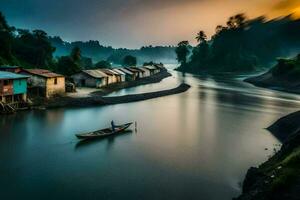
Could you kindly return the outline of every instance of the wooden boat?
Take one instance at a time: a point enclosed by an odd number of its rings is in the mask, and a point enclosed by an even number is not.
[[[123,132],[133,124],[134,123],[128,123],[126,124],[115,126],[115,131],[112,130],[112,128],[108,128],[92,132],[80,134],[76,134],[76,137],[79,139],[97,139],[110,136],[113,135],[119,134]]]

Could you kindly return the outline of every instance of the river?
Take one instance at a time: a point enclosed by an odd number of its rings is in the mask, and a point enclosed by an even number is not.
[[[184,93],[140,102],[108,106],[77,109],[56,109],[44,111],[29,111],[7,116],[0,116],[0,154],[1,158],[0,173],[1,199],[41,199],[45,200],[60,199],[140,199],[204,199],[209,200],[230,199],[241,193],[241,184],[248,168],[260,164],[273,154],[274,148],[278,150],[280,142],[265,129],[279,118],[300,108],[300,96],[256,87],[242,81],[242,77],[208,77],[183,74],[172,71],[173,76],[166,79],[161,83],[142,86],[124,90],[111,94],[112,96],[168,89],[185,82],[192,86],[190,90]],[[132,121],[137,121],[137,130],[130,133],[90,143],[79,143],[73,134],[95,130],[108,126],[113,118],[117,124]]]

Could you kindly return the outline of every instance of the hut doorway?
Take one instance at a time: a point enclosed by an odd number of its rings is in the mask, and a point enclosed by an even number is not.
[[[84,87],[85,87],[86,83],[86,80],[85,79],[81,79],[81,86]]]

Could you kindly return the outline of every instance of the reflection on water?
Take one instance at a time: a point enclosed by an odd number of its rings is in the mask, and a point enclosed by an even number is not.
[[[148,92],[150,87],[156,90],[163,88],[171,88],[182,82],[186,82],[193,87],[185,93],[140,102],[101,107],[77,109],[60,109],[45,111],[22,112],[16,115],[6,116],[0,116],[0,155],[2,161],[0,167],[1,178],[0,182],[3,199],[151,199],[197,199],[202,197],[206,199],[230,199],[240,193],[240,183],[249,167],[260,163],[273,153],[273,148],[278,148],[279,141],[264,129],[281,117],[298,109],[300,105],[299,96],[280,92],[257,88],[232,77],[207,77],[195,76],[173,72],[174,76],[164,80],[163,85],[155,84],[128,89],[121,91],[116,94],[128,94],[138,92]],[[133,132],[92,142],[78,142],[74,135],[78,133],[91,131],[110,126],[112,118],[119,124],[137,120],[138,135],[136,134],[135,127],[131,126]]]

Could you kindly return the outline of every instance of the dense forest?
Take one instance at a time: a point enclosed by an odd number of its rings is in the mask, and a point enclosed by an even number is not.
[[[200,31],[197,36],[198,45],[194,48],[190,46],[188,41],[181,41],[176,49],[177,59],[182,65],[177,70],[194,73],[201,73],[206,72],[210,73],[221,72],[241,72],[258,71],[272,66],[277,57],[295,56],[300,51],[300,20],[295,20],[290,16],[269,20],[262,16],[254,19],[249,19],[243,14],[238,14],[229,18],[225,26],[220,25],[216,27],[216,32],[209,41],[204,31]]]
[[[83,56],[92,58],[93,60],[97,62],[102,60],[106,60],[112,63],[118,64],[122,64],[123,59],[128,55],[131,55],[138,58],[138,63],[141,64],[145,62],[149,62],[151,61],[158,62],[171,63],[175,63],[176,61],[175,47],[169,46],[150,46],[142,47],[139,49],[129,49],[123,48],[115,49],[109,46],[107,47],[102,45],[97,41],[92,40],[85,42],[80,41],[70,42],[63,41],[60,37],[57,36],[53,37],[48,37],[50,42],[56,49],[53,56],[60,56],[68,54],[74,47],[80,47]]]
[[[32,31],[20,29],[17,29],[8,25],[4,17],[0,11],[0,65],[18,65],[27,67],[30,66],[34,67],[39,66],[50,68],[54,66],[54,62],[52,54],[56,50],[52,46],[48,40],[47,33],[41,30],[36,30]]]
[[[172,61],[176,60],[175,47],[143,47],[137,50],[121,49],[114,49],[111,47],[104,47],[97,41],[79,42],[65,42],[59,37],[54,37],[48,36],[46,32],[42,30],[31,30],[19,29],[9,25],[6,20],[3,14],[0,11],[0,65],[17,65],[26,68],[40,68],[49,69],[65,75],[69,75],[83,69],[88,69],[104,67],[111,67],[111,64],[140,64],[151,61],[160,62]]]

